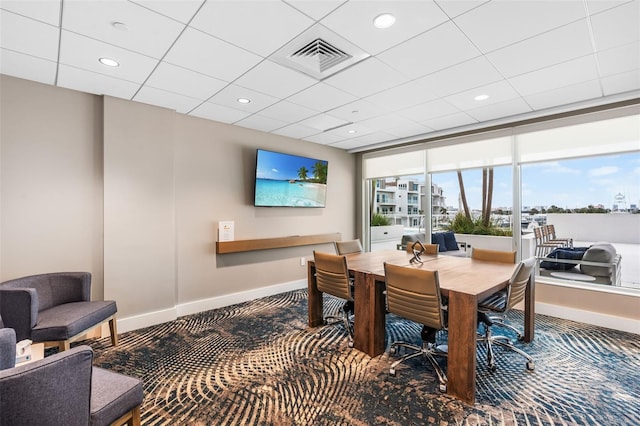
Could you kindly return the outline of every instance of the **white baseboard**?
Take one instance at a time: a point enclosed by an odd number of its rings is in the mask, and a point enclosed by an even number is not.
[[[168,309],[117,319],[118,332],[126,332],[174,320],[178,317],[227,306],[277,294],[307,287],[306,279],[226,295],[184,303]],[[536,313],[574,321],[581,322],[636,334],[640,334],[640,320],[620,317],[544,303],[537,302],[536,307]]]
[[[150,326],[155,325],[174,320],[178,317],[176,307],[166,309],[137,315],[128,317],[117,317],[117,328],[118,334],[139,329]]]
[[[215,309],[281,293],[295,290],[307,287],[307,280],[304,279],[246,291],[205,299],[189,302],[177,305],[173,308],[117,319],[117,325],[119,333],[130,331],[174,320],[181,316],[193,314],[208,310]]]
[[[594,325],[636,334],[640,334],[640,321],[633,319],[603,314],[595,312],[570,308],[563,306],[536,302],[536,313]]]

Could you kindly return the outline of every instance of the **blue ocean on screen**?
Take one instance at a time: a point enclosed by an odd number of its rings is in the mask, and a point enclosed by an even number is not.
[[[256,179],[255,202],[255,206],[276,206],[299,207],[324,207],[326,195],[326,184],[303,182],[292,180],[284,180],[261,179]]]

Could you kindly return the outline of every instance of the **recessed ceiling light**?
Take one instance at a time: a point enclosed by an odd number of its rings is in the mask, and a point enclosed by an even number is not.
[[[373,22],[375,27],[382,29],[388,28],[392,26],[395,22],[396,20],[395,16],[389,13],[383,13],[374,18]]]
[[[119,66],[119,63],[116,61],[112,59],[108,58],[99,58],[99,62],[104,65],[107,66],[111,67],[115,67]]]
[[[247,104],[251,102],[251,100],[246,98],[239,98],[238,97],[237,102],[244,104]]]
[[[357,131],[355,130],[348,130],[348,132],[346,133],[353,134],[357,133]]]
[[[489,95],[485,94],[481,94],[474,97],[474,100],[479,101],[483,101],[489,98]]]

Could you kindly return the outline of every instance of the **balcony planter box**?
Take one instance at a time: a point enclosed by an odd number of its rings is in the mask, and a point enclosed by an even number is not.
[[[458,243],[465,243],[472,248],[476,247],[486,249],[505,251],[510,251],[514,250],[512,243],[512,236],[494,236],[488,235],[462,234],[456,233],[455,236]]]
[[[404,225],[391,225],[389,226],[374,226],[370,227],[370,232],[371,242],[391,241],[398,242],[401,240],[404,230]]]

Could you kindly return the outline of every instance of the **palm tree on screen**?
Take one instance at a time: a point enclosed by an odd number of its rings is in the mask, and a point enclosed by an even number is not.
[[[298,172],[298,176],[302,181],[307,180],[308,176],[308,169],[305,167],[303,166],[299,168]]]
[[[312,171],[316,180],[320,183],[322,183],[326,184],[327,174],[327,165],[321,161],[317,161],[314,165]]]

